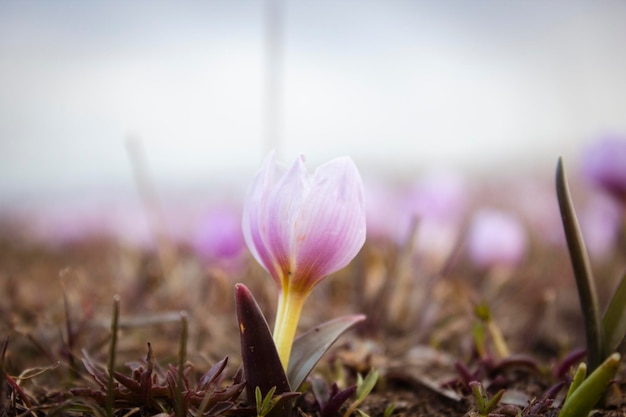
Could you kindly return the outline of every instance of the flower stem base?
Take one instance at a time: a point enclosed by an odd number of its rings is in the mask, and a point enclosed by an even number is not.
[[[286,372],[288,365],[292,347],[299,319],[307,294],[303,294],[289,290],[289,288],[284,288],[279,299],[276,319],[273,336],[274,341],[283,367]]]

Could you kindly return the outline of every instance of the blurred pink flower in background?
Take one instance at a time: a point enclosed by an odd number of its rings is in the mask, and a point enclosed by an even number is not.
[[[153,250],[156,246],[144,210],[138,205],[127,202],[106,202],[88,199],[84,201],[64,201],[28,209],[23,214],[25,221],[27,233],[35,240],[52,247],[59,247],[76,244],[94,239],[104,239],[113,240],[121,245],[148,250]]]
[[[590,144],[586,150],[584,150],[582,157],[582,172],[586,179],[596,186],[606,191],[623,202],[626,202],[626,136],[607,136]]]
[[[365,180],[365,194],[367,197],[366,212],[368,241],[371,239],[376,240],[391,241],[397,244],[402,244],[406,236],[408,224],[403,211],[402,202],[396,185],[390,181],[386,183],[369,180]]]
[[[415,184],[405,196],[404,207],[405,212],[404,216],[407,233],[410,226],[411,221],[417,221],[416,235],[413,242],[415,251],[422,256],[436,268],[440,267],[448,260],[457,244],[460,235],[462,223],[466,213],[468,202],[468,189],[463,177],[455,172],[444,170],[436,170],[428,173]]]
[[[475,212],[471,221],[468,232],[467,241],[468,256],[473,263],[480,267],[513,266],[519,263],[524,257],[526,252],[527,238],[525,230],[517,217],[509,213],[491,209],[482,209]]]
[[[604,260],[615,250],[622,220],[622,212],[619,203],[605,195],[601,194],[593,194],[586,204],[580,211],[580,225],[585,243],[591,257],[595,260]]]
[[[556,247],[565,248],[566,246],[557,199],[552,178],[542,180],[534,178],[527,178],[525,177],[507,185],[509,206],[514,206],[524,222],[529,228],[528,233],[541,245],[547,245],[551,247]]]
[[[462,226],[467,210],[470,194],[464,177],[455,171],[441,168],[426,173],[409,186],[388,181],[384,183],[371,181],[366,184],[368,237],[378,240],[388,241],[398,246],[411,245],[414,253],[419,259],[419,267],[434,272],[440,270],[452,254],[458,243]]]
[[[423,218],[436,218],[457,220],[463,217],[467,202],[468,195],[466,182],[461,174],[449,170],[439,169],[426,173],[411,189],[407,199],[407,203],[412,213],[418,217]]]
[[[243,234],[241,226],[241,210],[234,205],[230,204],[217,204],[209,209],[199,218],[195,227],[195,231],[192,241],[192,246],[196,254],[202,258],[209,261],[222,260],[229,260],[238,257],[242,252],[245,246]]]

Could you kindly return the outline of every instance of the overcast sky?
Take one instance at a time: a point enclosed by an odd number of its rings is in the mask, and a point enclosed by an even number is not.
[[[540,1],[285,1],[279,61],[268,61],[267,1],[121,2],[73,1],[0,1],[0,196],[18,192],[132,183],[132,174],[124,140],[131,136],[142,140],[146,158],[158,184],[194,184],[231,176],[247,178],[255,172],[269,147],[276,147],[280,157],[290,161],[303,152],[312,166],[336,156],[350,154],[361,168],[408,173],[429,166],[447,165],[467,169],[530,163],[553,166],[559,154],[574,156],[583,144],[604,132],[626,132],[626,1]],[[267,140],[267,105],[279,104],[278,128],[270,145]],[[268,72],[278,70],[278,101],[268,100]]]

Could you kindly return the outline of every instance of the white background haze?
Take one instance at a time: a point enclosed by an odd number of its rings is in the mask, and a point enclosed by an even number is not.
[[[160,186],[192,185],[230,178],[247,182],[271,146],[288,162],[303,152],[311,166],[345,153],[353,157],[360,168],[404,174],[439,165],[482,171],[509,166],[552,168],[559,154],[574,159],[584,144],[605,132],[626,132],[626,1],[593,2],[574,0],[542,1],[285,1],[277,56],[268,48],[267,1],[117,2],[54,1],[0,2],[0,198],[9,201],[24,194],[134,184],[125,142],[130,135],[141,139],[154,180]],[[278,105],[277,129],[268,131],[267,105]],[[272,96],[268,95],[268,71],[275,71],[278,80]]]

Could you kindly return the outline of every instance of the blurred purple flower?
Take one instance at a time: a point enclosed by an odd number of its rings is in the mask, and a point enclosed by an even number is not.
[[[241,211],[229,205],[222,205],[210,209],[207,213],[202,216],[197,225],[195,235],[192,244],[196,253],[203,258],[209,260],[226,260],[235,258],[242,253],[244,246],[244,240],[241,225]]]
[[[153,240],[143,211],[139,207],[124,201],[114,203],[97,200],[86,200],[84,201],[65,201],[57,203],[52,203],[32,210],[30,214],[29,228],[36,239],[48,245],[55,246],[60,246],[83,243],[92,240],[103,239],[116,241],[120,244],[147,250],[153,250],[155,245]]]
[[[591,144],[585,151],[583,155],[582,166],[583,175],[593,184],[608,192],[623,202],[626,202],[626,137],[622,136],[608,136]]]
[[[365,183],[365,192],[367,196],[366,214],[368,239],[373,239],[387,241],[392,241],[399,244],[406,238],[406,230],[409,222],[403,219],[404,215],[401,200],[393,184],[384,184],[379,182],[369,181]]]
[[[455,244],[457,233],[467,205],[467,193],[465,183],[460,175],[451,171],[440,169],[426,174],[416,183],[409,187],[402,187],[393,184],[367,183],[366,187],[368,199],[367,204],[367,213],[368,235],[374,238],[390,240],[399,245],[405,244],[410,237],[412,223],[417,219],[418,225],[418,239],[417,246],[428,252],[438,252],[444,248]]]
[[[467,203],[467,194],[465,180],[458,174],[449,170],[440,169],[426,174],[410,191],[407,198],[407,202],[411,213],[419,218],[433,218],[451,220],[456,220],[462,217],[465,208]]]
[[[491,209],[483,209],[475,212],[469,228],[467,241],[469,257],[474,264],[480,267],[509,266],[516,265],[525,256],[526,246],[526,233],[518,219],[511,214]]]
[[[462,177],[456,172],[441,169],[431,172],[424,176],[409,192],[406,197],[405,204],[406,230],[408,230],[412,219],[418,222],[414,244],[415,250],[422,255],[422,261],[430,264],[431,268],[438,269],[449,259],[458,241],[461,227],[467,206],[468,195],[466,183]]]
[[[622,219],[619,204],[605,195],[599,195],[595,194],[587,203],[583,209],[580,216],[580,224],[584,238],[585,244],[590,253],[596,260],[605,258],[610,255],[615,248],[619,233]]]
[[[524,177],[513,183],[507,183],[507,190],[498,190],[499,194],[505,193],[510,197],[506,200],[511,204],[514,204],[524,222],[528,227],[528,233],[533,239],[537,239],[538,243],[552,247],[565,247],[566,243],[564,237],[561,219],[556,195],[553,184],[539,179]],[[519,198],[519,196],[532,196],[532,198]]]

